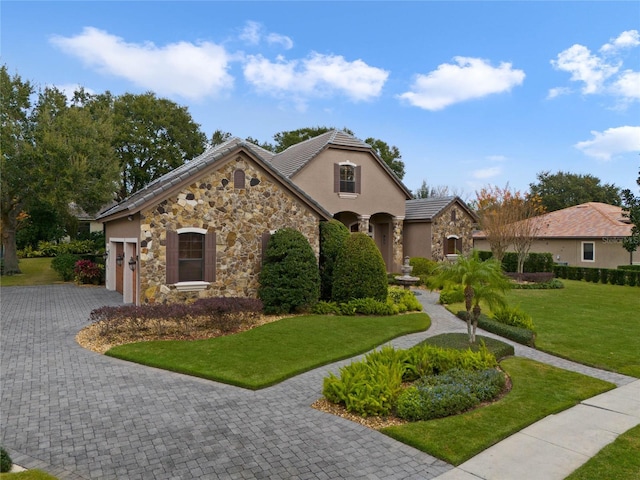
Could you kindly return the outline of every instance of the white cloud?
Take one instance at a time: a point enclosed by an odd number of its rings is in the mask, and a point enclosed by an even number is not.
[[[572,91],[570,88],[566,87],[556,87],[550,89],[547,96],[548,99],[552,99],[562,95],[566,95],[571,93]]]
[[[209,42],[192,43],[180,42],[159,47],[150,42],[142,44],[128,43],[121,38],[92,27],[85,27],[81,34],[71,37],[53,36],[51,42],[65,52],[81,59],[86,65],[104,73],[124,78],[143,88],[152,90],[161,95],[178,95],[186,98],[195,99],[218,94],[233,86],[233,80],[227,71],[229,64],[229,56],[223,47]]]
[[[250,45],[259,45],[263,38],[269,45],[279,45],[288,50],[293,47],[293,42],[291,38],[287,36],[275,33],[264,33],[265,29],[261,23],[253,21],[247,21],[239,36],[240,39]]]
[[[550,61],[554,68],[571,74],[570,81],[582,83],[581,93],[586,95],[593,94],[608,94],[620,98],[623,104],[637,100],[640,96],[640,83],[638,79],[638,73],[631,70],[622,70],[623,60],[620,54],[622,50],[634,48],[640,45],[640,35],[637,30],[630,30],[623,33],[600,48],[599,54],[593,53],[585,46],[576,44],[558,54],[556,59]],[[553,98],[569,91],[560,87],[550,89],[548,98]]]
[[[592,131],[593,139],[579,142],[574,146],[589,156],[602,160],[609,161],[613,155],[630,152],[640,152],[640,126],[623,126],[605,130],[604,132]]]
[[[640,45],[640,33],[636,30],[630,30],[622,33],[616,38],[611,40],[611,42],[604,45],[599,50],[604,53],[608,53],[622,49],[627,48],[632,48]]]
[[[523,70],[513,69],[511,63],[502,62],[498,67],[493,67],[484,59],[457,56],[453,59],[455,63],[443,64],[439,65],[437,69],[425,75],[418,75],[410,91],[403,93],[400,98],[408,101],[411,105],[433,111],[440,110],[453,104],[498,93],[508,92],[515,86],[522,84],[525,77]]]
[[[503,162],[505,162],[507,159],[508,158],[503,155],[491,155],[486,157],[489,161],[498,163]]]
[[[361,60],[350,62],[346,60],[342,56],[313,53],[305,60],[286,60],[282,57],[278,57],[277,61],[273,62],[259,55],[255,56],[249,56],[244,68],[245,79],[259,90],[278,96],[293,94],[298,97],[314,97],[332,94],[337,92],[345,95],[354,101],[361,101],[370,100],[380,95],[389,73],[384,70],[370,66]]]
[[[473,178],[480,179],[486,179],[496,177],[502,173],[502,168],[497,166],[495,167],[490,167],[488,168],[475,170],[472,174]]]

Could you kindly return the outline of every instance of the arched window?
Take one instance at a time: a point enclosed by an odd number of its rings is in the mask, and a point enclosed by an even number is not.
[[[444,251],[445,256],[453,255],[457,255],[462,253],[462,239],[457,236],[453,235],[449,236],[445,239]]]
[[[349,162],[342,162],[344,163],[334,164],[334,190],[336,193],[357,194],[361,194],[361,167]]]
[[[166,275],[168,284],[174,284],[182,282],[211,282],[215,281],[216,234],[199,228],[184,228],[177,231],[167,231],[167,241],[166,245],[167,251]]]

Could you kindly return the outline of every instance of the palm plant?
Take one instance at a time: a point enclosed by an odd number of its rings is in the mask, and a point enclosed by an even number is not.
[[[481,301],[491,307],[505,305],[504,293],[510,289],[510,280],[503,274],[500,262],[494,259],[481,260],[477,251],[473,251],[470,255],[459,255],[455,263],[442,263],[436,271],[436,275],[432,279],[432,285],[462,285],[464,293],[467,327],[470,343],[474,344],[476,340],[477,323],[481,312]]]

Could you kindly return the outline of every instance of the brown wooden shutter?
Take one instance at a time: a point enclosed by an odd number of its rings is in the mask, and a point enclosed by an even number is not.
[[[176,231],[167,230],[166,237],[166,284],[173,284],[178,283],[179,279],[179,237]]]
[[[262,248],[261,252],[262,256],[262,264],[264,264],[268,242],[271,236],[271,232],[267,231],[262,234],[261,243]]]
[[[216,279],[216,232],[208,232],[205,236],[204,259],[204,282],[214,282]]]
[[[455,242],[456,254],[462,254],[462,238],[457,238]]]
[[[356,166],[355,169],[355,193],[360,195],[361,191],[361,166]]]
[[[340,190],[340,165],[338,164],[334,164],[334,192],[339,194]]]

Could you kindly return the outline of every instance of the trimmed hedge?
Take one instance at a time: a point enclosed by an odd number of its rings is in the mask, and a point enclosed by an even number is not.
[[[339,253],[334,268],[332,295],[332,300],[339,303],[345,303],[358,298],[372,298],[381,302],[386,302],[388,291],[386,268],[383,258],[374,241],[366,233],[358,232],[350,235],[345,241],[343,247]]]
[[[264,262],[259,278],[258,297],[263,301],[265,314],[277,314],[308,311],[318,301],[320,294],[320,277],[318,264],[313,250],[308,241],[301,232],[290,228],[284,228],[277,231],[270,237],[265,252]]]
[[[535,347],[535,340],[536,334],[532,331],[524,328],[507,325],[489,318],[485,315],[481,314],[478,320],[478,327],[482,329],[524,345],[532,347]],[[466,320],[466,311],[459,311],[456,316],[462,320]]]
[[[551,253],[529,253],[525,261],[523,269],[525,273],[548,272],[553,272],[554,265],[553,256]],[[506,252],[503,258],[502,265],[503,272],[517,272],[517,254],[514,252]],[[481,260],[486,260],[492,257],[492,252],[488,251],[480,251],[479,254]]]
[[[337,257],[350,233],[348,229],[344,224],[337,220],[333,219],[320,223],[320,244],[319,265],[321,284],[321,289],[320,298],[327,301],[331,299],[333,280],[333,273]]]
[[[617,285],[640,286],[640,271],[633,268],[626,268],[635,266],[624,266],[625,268],[618,267],[617,269],[582,267],[562,265],[553,266],[556,277],[572,280],[581,280],[598,283]]]

